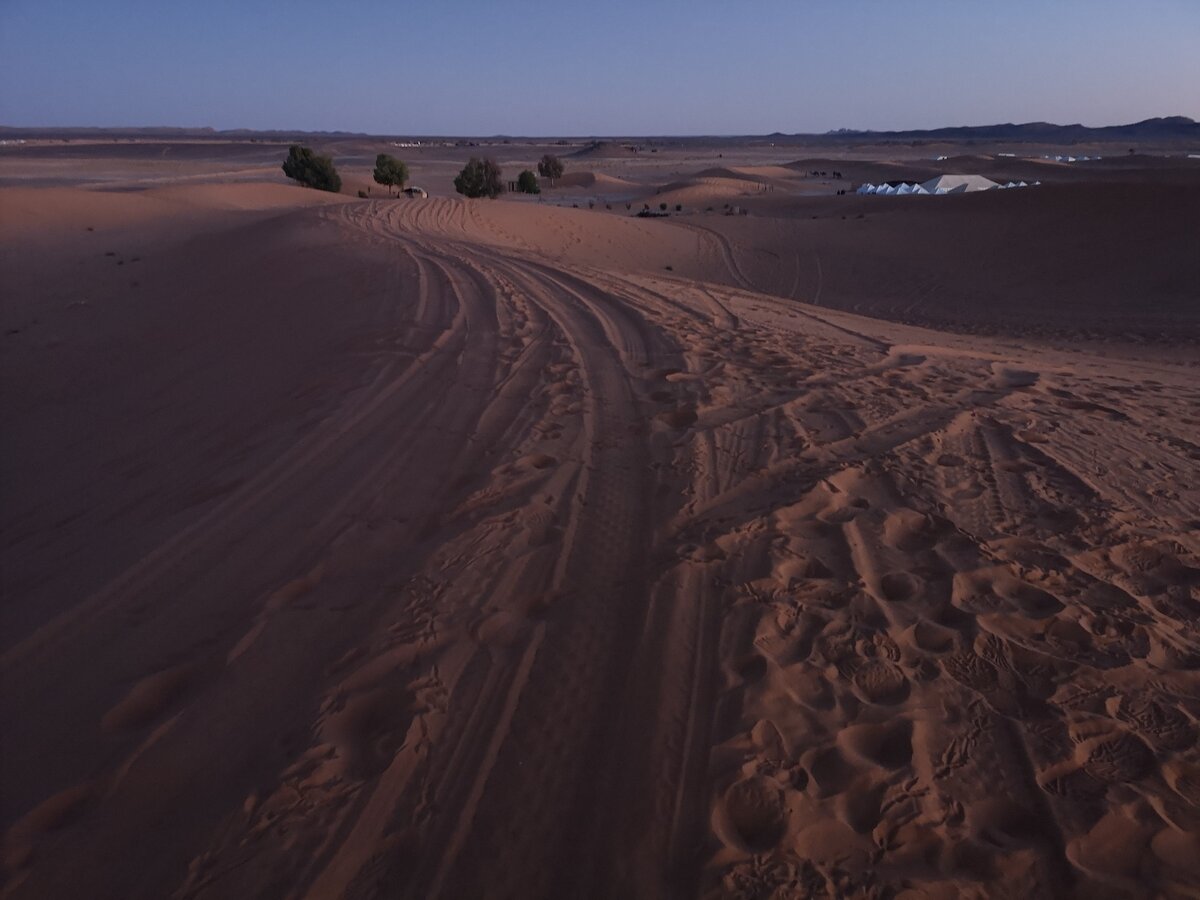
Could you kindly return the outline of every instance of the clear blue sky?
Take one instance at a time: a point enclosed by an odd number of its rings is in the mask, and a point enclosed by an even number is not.
[[[1200,0],[743,0],[611,0],[604,2],[509,0],[369,0],[269,2],[250,0],[0,0],[0,123],[12,125],[167,125],[360,131],[383,134],[546,135],[816,132],[839,127],[893,129],[1040,120],[1100,126],[1177,113],[1200,119]]]

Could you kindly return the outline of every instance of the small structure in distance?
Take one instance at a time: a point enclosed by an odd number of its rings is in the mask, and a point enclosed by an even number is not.
[[[1025,181],[1000,184],[980,175],[960,175],[944,174],[922,183],[908,182],[887,182],[877,185],[866,182],[855,191],[860,195],[936,195],[957,194],[1031,186]]]

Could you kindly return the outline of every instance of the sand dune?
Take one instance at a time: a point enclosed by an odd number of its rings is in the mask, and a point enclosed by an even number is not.
[[[672,182],[655,189],[653,195],[647,193],[642,199],[648,202],[665,202],[672,206],[680,203],[693,207],[705,207],[734,198],[753,196],[764,192],[766,188],[764,184],[755,180],[733,177],[698,176],[684,180]]]
[[[232,190],[190,185],[136,194],[45,190],[4,195],[4,354],[0,355],[4,471],[2,679],[6,898],[442,897],[1185,896],[1197,881],[1200,545],[1200,391],[1194,361],[1076,343],[1060,351],[1007,337],[960,336],[815,305],[837,303],[893,314],[900,297],[987,324],[1002,293],[1022,318],[1035,315],[1033,283],[1070,271],[1073,309],[1116,315],[1134,278],[1186,323],[1188,196],[1137,207],[1128,195],[1032,194],[920,209],[831,196],[817,223],[781,203],[772,216],[645,219],[524,202],[346,200],[274,185]],[[1101,228],[1119,209],[1137,245],[1094,276],[1078,267],[1122,250]],[[1063,237],[1059,209],[1081,209],[1097,230]],[[913,285],[932,259],[938,281]]]
[[[559,188],[585,188],[601,192],[610,191],[618,191],[625,192],[638,186],[633,182],[619,177],[606,174],[587,171],[573,171],[565,173],[563,177],[556,179],[554,187]]]
[[[1044,185],[1039,188],[953,197],[850,197],[799,198],[778,192],[742,201],[756,214],[750,217],[712,217],[687,220],[713,234],[728,262],[733,283],[783,296],[909,322],[1008,332],[1134,334],[1200,337],[1196,287],[1200,282],[1200,186],[1106,184],[1102,185]]]
[[[783,166],[733,166],[731,167],[716,167],[704,170],[698,173],[698,177],[705,178],[739,179],[761,183],[775,183],[792,181],[803,175],[790,168]]]
[[[71,187],[55,188],[0,188],[0,238],[16,244],[46,232],[79,240],[82,233],[136,227],[144,230],[152,226],[171,226],[179,222],[189,228],[200,218],[224,211],[237,210],[260,212],[339,202],[338,197],[283,184],[236,184],[174,185],[135,191],[95,191]]]

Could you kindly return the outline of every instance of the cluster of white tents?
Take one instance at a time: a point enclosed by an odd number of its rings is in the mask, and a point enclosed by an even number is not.
[[[1042,159],[1060,162],[1066,162],[1071,163],[1081,161],[1101,160],[1103,157],[1095,156],[1079,156],[1057,155],[1042,155]]]
[[[1001,184],[979,175],[941,175],[923,183],[875,184],[865,183],[856,190],[859,195],[934,195],[957,194],[999,189],[1005,189],[1031,186],[1024,181]]]

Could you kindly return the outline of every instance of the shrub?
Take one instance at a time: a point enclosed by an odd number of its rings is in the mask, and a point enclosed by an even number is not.
[[[682,208],[682,204],[676,204],[675,208],[676,212],[681,212],[683,207]]]
[[[494,198],[504,191],[501,169],[492,159],[472,157],[454,181],[456,191],[470,198],[488,197]]]
[[[668,204],[665,202],[661,202],[659,205],[659,209],[662,211],[666,211],[668,208]]]
[[[361,199],[367,199],[369,196],[366,190],[359,189],[357,192],[357,196]]]
[[[376,183],[389,187],[389,195],[391,195],[393,187],[403,188],[409,177],[408,169],[405,163],[387,154],[379,154],[376,159],[373,176]]]
[[[550,154],[545,154],[537,164],[538,174],[551,180],[552,186],[556,179],[561,178],[564,172],[564,165],[558,157]]]
[[[289,153],[282,166],[284,174],[302,185],[324,191],[339,192],[343,183],[330,157],[316,155],[310,148],[293,144],[289,149]]]
[[[520,173],[517,182],[517,187],[519,191],[528,194],[540,194],[540,187],[535,174],[530,170],[525,170]]]

